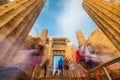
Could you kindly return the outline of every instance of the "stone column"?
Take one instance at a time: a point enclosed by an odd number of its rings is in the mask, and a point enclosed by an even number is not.
[[[102,31],[107,37],[114,45],[120,52],[120,6],[118,5],[112,4],[111,2],[103,0],[84,0],[83,3],[83,7],[90,16],[95,22]]]
[[[48,46],[46,44],[47,39],[48,31],[47,29],[43,29],[40,35],[40,37],[41,41],[37,44],[43,45],[45,47],[45,51],[44,52],[42,61],[41,65],[44,64],[44,63],[48,57]]]
[[[67,37],[66,42],[66,46],[70,46],[70,41]]]
[[[40,35],[40,38],[41,40],[39,44],[45,45],[47,40],[48,30],[47,29],[43,29]]]
[[[20,1],[15,1],[11,3],[6,4],[2,6],[0,6],[0,50],[1,48],[0,53],[3,53],[1,54],[0,55],[1,56],[0,59],[1,59],[5,61],[10,61],[10,60],[14,54],[15,52],[21,44],[22,40],[23,42],[26,36],[27,36],[38,16],[45,3],[45,1],[43,0],[18,0]]]
[[[41,33],[39,39],[40,37],[40,42],[39,40],[38,45],[43,45],[45,47],[44,54],[42,56],[42,62],[38,65],[43,66],[47,59],[49,59],[48,55],[49,51],[49,45],[46,44],[48,34],[48,30],[47,29],[43,29]],[[33,78],[34,76],[39,77],[41,76],[42,78],[44,75],[44,73],[43,68],[39,67],[38,66],[36,70],[34,70]],[[38,72],[37,71],[39,70],[39,75],[36,75],[38,74],[34,72]],[[47,67],[47,69],[48,69],[48,68]],[[47,70],[47,72],[48,72],[48,71]]]
[[[47,57],[48,56],[47,58],[51,61],[50,62],[48,66],[47,75],[47,77],[53,77],[50,75],[54,74],[50,71],[50,67],[53,63],[53,59],[51,58],[53,58],[52,47],[52,43],[53,39],[52,41],[53,38],[52,37],[48,37],[48,44],[45,44],[49,47],[47,47],[48,51],[47,55],[48,53]]]
[[[52,46],[53,42],[52,37],[49,37],[49,53],[48,53],[50,61],[50,65],[52,65],[53,61],[52,63],[53,59],[52,61],[53,56],[52,51]]]
[[[77,49],[75,44],[72,44],[71,46],[72,58],[73,61],[77,61],[75,59],[75,53]]]
[[[77,30],[76,33],[76,35],[79,45],[85,45],[86,43],[86,41],[83,34],[81,30]]]
[[[70,59],[72,60],[72,56],[71,47],[70,45],[68,46],[66,46],[65,54],[65,58]]]

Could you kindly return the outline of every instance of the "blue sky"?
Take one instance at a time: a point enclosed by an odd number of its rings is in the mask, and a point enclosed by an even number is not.
[[[46,28],[47,30],[48,28],[48,35],[51,36],[62,36],[69,37],[69,38],[71,42],[71,44],[78,44],[75,33],[76,30],[79,29],[82,31],[86,39],[88,38],[91,32],[97,28],[97,26],[88,15],[84,10],[82,7],[81,2],[82,4],[82,0],[46,0],[46,3],[42,11],[36,21],[32,29],[29,34],[35,36],[39,36],[40,33],[42,29]]]

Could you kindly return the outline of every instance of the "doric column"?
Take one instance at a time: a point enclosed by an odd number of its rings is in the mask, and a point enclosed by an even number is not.
[[[48,59],[48,55],[49,49],[48,50],[49,46],[47,45],[46,44],[48,34],[48,30],[47,29],[43,29],[40,35],[40,39],[41,39],[39,43],[37,44],[43,45],[45,48],[44,55],[43,53],[42,63],[39,64],[43,65],[46,60]]]
[[[40,38],[41,40],[39,44],[45,45],[47,40],[48,30],[47,29],[43,29],[40,35]]]
[[[52,61],[54,60],[52,59],[53,57],[52,49],[53,39],[52,37],[49,37],[49,45],[48,43],[49,47],[49,53],[48,53],[50,61],[50,65],[54,64],[53,63]]]
[[[38,42],[38,45],[43,45],[45,47],[44,54],[42,56],[42,62],[38,65],[43,66],[44,66],[44,65],[47,60],[48,59],[49,59],[48,55],[49,56],[48,52],[49,54],[49,45],[46,44],[48,34],[48,30],[47,29],[43,29],[39,37],[40,38],[40,42]],[[36,76],[41,77],[39,76],[44,76],[44,73],[43,68],[39,67],[36,67],[38,68],[34,71],[33,77]],[[36,73],[35,74],[36,70],[40,70],[39,75],[35,75],[39,73]],[[47,65],[48,65],[48,64],[47,63]]]
[[[75,44],[72,44],[71,47],[72,56],[72,60],[75,61],[75,53],[77,49]]]
[[[16,1],[0,6],[0,50],[1,48],[0,53],[1,53],[0,56],[4,59],[8,61],[11,59],[17,49],[20,45],[23,40],[24,42],[25,37],[26,37],[33,26],[34,23],[45,3],[45,1],[43,0],[18,0],[20,1]]]
[[[71,46],[69,45],[70,46],[66,46],[65,54],[65,58],[69,59],[73,59],[72,58]]]
[[[70,41],[67,37],[66,42],[66,46],[69,46],[70,45]]]
[[[80,31],[82,30],[77,30],[76,33],[76,35],[79,45],[85,45],[86,43],[86,41],[82,32]]]
[[[83,7],[91,17],[96,23],[102,31],[114,45],[120,52],[120,6],[118,5],[116,5],[108,1],[102,0],[84,0],[83,3]]]

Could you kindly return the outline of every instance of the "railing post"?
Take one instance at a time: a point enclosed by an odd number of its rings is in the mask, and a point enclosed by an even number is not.
[[[108,80],[112,80],[112,79],[109,74],[106,68],[104,67],[102,67],[102,68],[106,75],[108,79]]]

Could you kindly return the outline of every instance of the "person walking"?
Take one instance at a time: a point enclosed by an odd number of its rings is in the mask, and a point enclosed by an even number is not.
[[[82,54],[80,47],[81,49],[80,45],[78,49],[76,52],[76,62],[79,63],[82,59],[83,61],[84,57],[83,52]]]
[[[85,58],[86,62],[90,69],[91,68],[92,68],[96,66],[96,63],[99,63],[100,61],[99,57],[97,56],[95,51],[90,44],[87,44],[85,51]]]
[[[62,57],[61,57],[58,63],[59,71],[60,72],[59,75],[62,76],[63,76],[63,64],[64,66],[63,61]]]
[[[55,69],[54,77],[58,77],[58,72],[59,68],[57,66]]]
[[[73,62],[71,60],[70,62],[70,70],[73,78],[74,76],[75,78],[76,73],[75,75],[75,66]]]
[[[67,59],[65,59],[64,64],[65,76],[68,77],[69,75],[69,60]]]
[[[34,80],[35,78],[33,75],[34,71],[37,66],[39,66],[40,62],[41,63],[44,52],[44,48],[45,49],[43,45],[40,45],[36,46],[36,49],[32,51],[30,55],[29,56],[30,58],[26,61],[24,62],[29,65],[25,68],[25,73],[29,73],[27,74],[31,77],[27,77],[30,78],[27,80]],[[24,76],[24,75],[25,74],[21,75]],[[24,77],[23,78],[24,80]]]
[[[49,74],[51,78],[53,75],[53,62],[51,66],[50,64],[49,70]]]
[[[31,66],[33,66],[33,68],[41,62],[43,54],[44,54],[44,46],[40,45],[38,45],[38,46],[31,56],[32,56],[31,59],[32,57],[31,62]]]
[[[47,75],[47,67],[49,63],[49,59],[47,59],[43,65],[44,75],[45,78]]]
[[[83,68],[88,69],[87,63],[85,61],[85,51],[86,47],[84,45],[80,45],[82,46],[79,46],[78,50],[76,52],[76,60],[77,64],[82,66]],[[81,68],[80,71],[78,73],[79,77],[84,77],[88,76]],[[78,69],[79,71],[79,67],[77,67]]]

